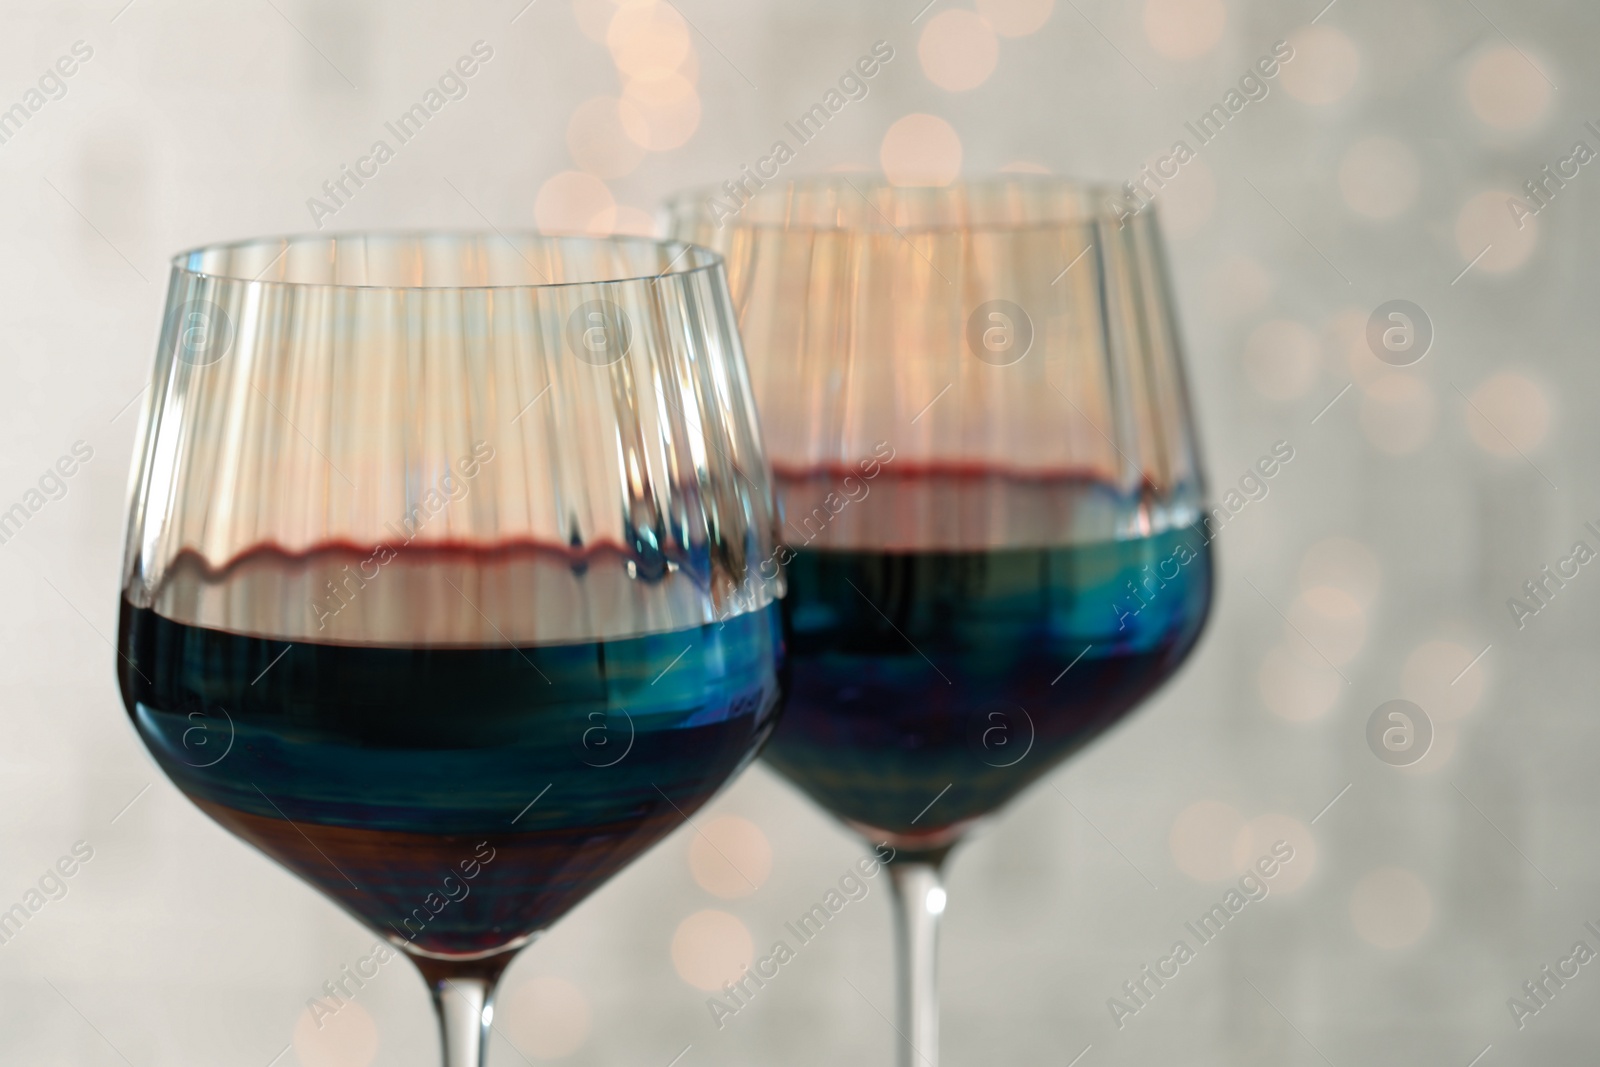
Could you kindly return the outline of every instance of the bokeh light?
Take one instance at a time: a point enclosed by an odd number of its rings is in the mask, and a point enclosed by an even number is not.
[[[1455,229],[1457,246],[1464,267],[1476,260],[1471,269],[1491,274],[1504,273],[1522,266],[1532,254],[1537,244],[1539,231],[1537,218],[1524,216],[1515,219],[1508,207],[1512,194],[1502,190],[1490,190],[1476,195],[1466,202],[1458,215]]]
[[[293,1049],[302,1067],[367,1067],[375,1061],[379,1048],[379,1037],[376,1025],[368,1012],[357,1001],[345,1000],[330,1014],[323,1011],[313,1012],[309,1004],[300,1015],[293,1030],[292,1041]],[[330,1008],[336,1007],[330,998],[320,1002]]]
[[[1409,654],[1403,666],[1400,681],[1400,696],[1415,703],[1436,722],[1456,720],[1470,713],[1479,703],[1488,680],[1486,661],[1482,659],[1468,669],[1483,648],[1472,649],[1455,642],[1435,639],[1422,643]]]
[[[656,216],[649,211],[630,205],[619,205],[615,210],[611,231],[616,234],[656,238],[660,236],[660,225]]]
[[[1433,390],[1425,381],[1411,374],[1388,372],[1375,379],[1365,392],[1360,406],[1359,421],[1364,437],[1377,448],[1392,455],[1407,455],[1420,449],[1430,440],[1437,421],[1437,402]]]
[[[952,8],[934,15],[924,25],[918,44],[919,61],[924,74],[933,84],[948,91],[957,92],[973,89],[987,80],[997,66],[999,46],[993,27],[979,14],[961,8]]]
[[[1334,536],[1322,540],[1308,548],[1302,560],[1299,577],[1302,588],[1331,587],[1344,592],[1363,610],[1372,606],[1381,587],[1381,569],[1378,560],[1369,548],[1360,542],[1346,537]]]
[[[1368,943],[1383,949],[1395,949],[1408,946],[1420,939],[1430,926],[1433,912],[1432,896],[1422,879],[1410,871],[1396,867],[1386,867],[1371,871],[1354,886],[1349,905],[1352,921],[1358,935]]]
[[[1292,647],[1287,639],[1268,649],[1258,673],[1258,690],[1264,704],[1272,713],[1290,721],[1301,722],[1310,721],[1327,713],[1338,704],[1345,685],[1344,681],[1334,669],[1321,659],[1306,655]],[[1297,638],[1291,638],[1296,645],[1305,645]]]
[[[1285,319],[1274,319],[1264,323],[1253,331],[1246,342],[1243,357],[1246,378],[1260,394],[1271,400],[1284,401],[1302,397],[1315,381],[1320,370],[1321,357],[1317,338],[1311,330],[1299,322]]]
[[[1340,164],[1338,174],[1340,189],[1345,202],[1355,213],[1372,219],[1385,220],[1401,215],[1415,203],[1421,185],[1421,172],[1416,156],[1406,144],[1394,137],[1378,135],[1359,139],[1348,149]]]
[[[1426,754],[1419,761],[1395,769],[1403,774],[1416,775],[1430,775],[1447,767],[1459,747],[1460,731],[1456,722],[1434,717],[1432,721],[1433,733],[1432,741]]]
[[[701,99],[693,83],[681,73],[657,71],[653,76],[627,79],[623,87],[623,106],[618,110],[626,136],[642,147],[656,152],[668,151],[683,146],[698,129],[701,118]]]
[[[1029,35],[1042,28],[1049,20],[1056,0],[977,0],[976,6],[979,14],[983,16],[1001,36],[1013,38]]]
[[[687,98],[696,94],[695,82],[683,71],[656,70],[645,76],[631,77],[623,79],[623,96],[626,101],[642,107],[664,108],[681,102]]]
[[[1175,60],[1191,59],[1209,52],[1221,38],[1227,19],[1227,10],[1222,0],[1146,0],[1143,12],[1143,28],[1152,49],[1165,58]]]
[[[1332,368],[1341,368],[1349,374],[1358,388],[1365,390],[1373,386],[1388,370],[1388,366],[1377,359],[1367,341],[1366,330],[1371,313],[1371,308],[1346,307],[1338,311],[1325,322],[1321,331],[1324,349],[1330,356],[1329,362]]]
[[[1465,90],[1470,108],[1476,117],[1490,127],[1502,131],[1514,131],[1530,129],[1538,125],[1548,110],[1552,92],[1550,83],[1523,52],[1509,45],[1497,45],[1483,51],[1471,64],[1466,75]]]
[[[911,113],[895,121],[885,133],[879,152],[882,170],[893,185],[948,185],[960,174],[962,155],[961,140],[952,126],[939,116],[923,113]]]
[[[550,976],[540,976],[517,982],[497,995],[495,1024],[523,1056],[543,1060],[555,1060],[570,1056],[583,1047],[591,1031],[591,1008],[588,999],[576,985],[563,979]]]
[[[702,824],[690,842],[689,857],[691,872],[697,884],[711,894],[726,899],[734,899],[752,894],[768,879],[772,868],[772,850],[767,838],[755,823],[737,816],[719,816]]]
[[[1328,25],[1312,25],[1295,31],[1287,38],[1294,51],[1293,59],[1281,65],[1280,80],[1286,92],[1297,100],[1314,105],[1330,105],[1343,99],[1357,82],[1361,67],[1360,53],[1352,40],[1340,30]]]
[[[706,909],[688,916],[677,927],[671,942],[671,956],[676,972],[688,984],[700,990],[713,991],[738,978],[754,960],[754,944],[750,932],[741,920],[725,911]]]
[[[1494,374],[1471,391],[1465,414],[1467,429],[1478,446],[1491,454],[1508,457],[1528,454],[1537,449],[1546,438],[1552,421],[1552,402],[1546,391],[1527,377],[1510,371]]]
[[[672,4],[661,2],[630,4],[617,8],[607,30],[606,42],[617,68],[628,77],[649,77],[656,73],[675,70],[687,57],[692,47],[691,29]]]
[[[662,71],[658,74],[676,73],[689,81],[693,86],[698,84],[700,72],[700,60],[698,51],[692,47],[683,60],[671,71]],[[652,75],[648,74],[642,76],[644,80],[648,80]]]
[[[615,222],[616,206],[614,198],[605,183],[593,175],[578,171],[562,171],[552,176],[541,187],[535,199],[535,219],[541,231],[557,233],[607,233]]]
[[[1173,822],[1169,836],[1169,845],[1174,862],[1180,871],[1197,881],[1214,882],[1230,879],[1238,873],[1241,865],[1234,859],[1234,845],[1245,822],[1239,811],[1228,804],[1213,800],[1201,800],[1184,809]]]

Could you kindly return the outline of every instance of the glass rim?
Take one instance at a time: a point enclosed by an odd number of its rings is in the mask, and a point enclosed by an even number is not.
[[[172,256],[170,263],[173,272],[190,278],[288,288],[361,291],[418,292],[459,292],[557,289],[578,286],[612,286],[714,271],[724,265],[724,256],[707,246],[680,239],[619,234],[550,233],[524,228],[501,229],[403,228],[315,232],[255,236],[194,246]],[[665,269],[578,280],[432,285],[355,284],[346,282],[307,281],[262,277],[293,246],[357,239],[424,239],[486,242],[498,239],[517,252],[514,237],[540,243],[581,242],[596,245],[654,247],[659,251],[673,253]],[[256,276],[193,266],[206,256],[254,247],[284,245],[284,249]]]
[[[865,232],[946,233],[1012,230],[1044,226],[1115,222],[1132,215],[1156,212],[1157,204],[1148,200],[1139,210],[1118,210],[1109,202],[1124,196],[1123,189],[1111,181],[1031,172],[995,172],[956,179],[945,185],[895,184],[881,171],[863,172],[836,171],[805,174],[782,180],[769,180],[744,201],[731,200],[736,209],[726,223],[748,229],[802,232]],[[1073,197],[1080,210],[1027,218],[973,220],[969,218],[926,222],[896,222],[883,215],[868,194],[887,192],[908,202],[934,202],[972,192],[998,192],[1009,188],[1052,192]],[[746,211],[751,205],[773,205],[796,195],[815,194],[837,189],[852,191],[878,214],[878,222],[862,225],[808,218],[749,218]],[[711,201],[731,199],[721,186],[699,185],[677,191],[663,200],[663,208],[675,215],[688,206],[704,221]]]

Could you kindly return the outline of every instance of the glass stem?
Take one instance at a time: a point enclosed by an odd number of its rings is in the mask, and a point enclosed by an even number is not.
[[[932,856],[907,857],[888,864],[894,893],[898,973],[898,1027],[901,1039],[897,1061],[900,1067],[938,1067],[938,1017],[937,950],[938,924],[946,902],[940,871],[943,854]]]
[[[440,1027],[443,1053],[443,1067],[486,1067],[488,1046],[493,1017],[493,1002],[498,980],[515,953],[506,953],[500,956],[468,961],[447,961],[417,956],[412,957],[428,984]]]

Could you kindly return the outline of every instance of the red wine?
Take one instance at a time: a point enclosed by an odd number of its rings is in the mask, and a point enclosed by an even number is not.
[[[428,953],[463,956],[517,945],[546,927],[692,813],[756,753],[772,726],[778,704],[781,634],[775,605],[713,623],[642,635],[556,643],[396,645],[277,638],[181,622],[123,601],[118,674],[133,724],[172,780],[208,815],[317,886],[382,935]],[[440,562],[441,554],[413,547],[406,564],[415,572]],[[395,589],[418,588],[417,574],[405,581],[380,577]]]
[[[1176,670],[1198,638],[1210,605],[1211,560],[1202,528],[1187,526],[1159,534],[1091,541],[1060,547],[1010,547],[991,549],[824,547],[801,549],[789,560],[784,615],[792,680],[786,712],[763,757],[822,806],[869,833],[935,844],[952,839],[962,826],[996,809],[1129,712]],[[887,507],[872,515],[867,501],[854,527],[833,526],[851,533],[894,525]],[[1032,497],[1010,513],[1062,514],[1061,509],[1041,512]],[[933,540],[926,527],[917,527],[909,540]]]

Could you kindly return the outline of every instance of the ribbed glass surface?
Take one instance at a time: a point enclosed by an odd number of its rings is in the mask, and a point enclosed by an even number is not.
[[[786,539],[819,546],[952,549],[1076,543],[1144,535],[1186,526],[1197,518],[1203,493],[1161,243],[1153,212],[1123,219],[1105,207],[1110,190],[1053,178],[1017,175],[935,188],[898,188],[867,176],[827,175],[764,187],[729,218],[726,191],[686,193],[667,206],[672,234],[723,251],[787,518]],[[816,508],[868,459],[892,453],[869,489],[891,495],[869,507],[845,507],[822,522]]]
[[[127,600],[180,622],[281,638],[369,644],[504,644],[597,639],[677,629],[760,608],[778,591],[757,572],[772,547],[771,495],[755,412],[719,257],[682,244],[494,234],[312,235],[198,249],[177,258],[135,469],[124,585]]]

